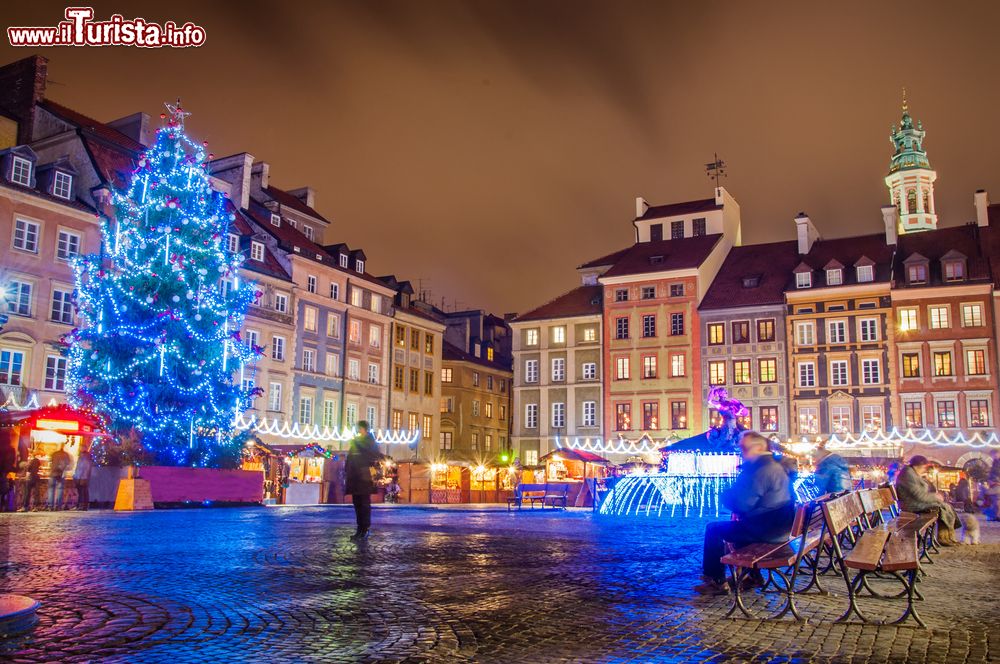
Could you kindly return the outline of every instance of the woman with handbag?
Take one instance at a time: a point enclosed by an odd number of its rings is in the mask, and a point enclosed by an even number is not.
[[[345,493],[351,494],[356,516],[357,530],[350,540],[359,541],[367,538],[371,523],[371,495],[376,492],[376,477],[378,472],[376,468],[383,456],[378,450],[376,442],[370,431],[369,422],[359,420],[357,427],[359,434],[351,442],[345,463]]]

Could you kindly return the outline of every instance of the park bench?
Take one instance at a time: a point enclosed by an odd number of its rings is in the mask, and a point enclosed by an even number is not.
[[[786,541],[775,543],[753,543],[734,550],[722,557],[721,562],[729,567],[733,581],[733,603],[726,616],[730,617],[738,610],[747,618],[756,618],[745,604],[742,595],[742,587],[753,571],[767,571],[769,578],[767,585],[774,581],[776,575],[781,581],[781,585],[775,584],[779,592],[784,593],[784,602],[779,610],[764,620],[778,620],[790,612],[796,620],[803,621],[795,605],[795,595],[804,593],[813,587],[821,594],[827,594],[818,581],[820,544],[824,541],[824,520],[820,501],[810,501],[798,506],[789,537]],[[801,589],[796,590],[796,582],[801,572],[807,572],[810,576],[809,582]]]
[[[520,509],[526,499],[533,510],[538,502],[544,510],[546,505],[550,505],[554,508],[560,505],[563,509],[567,508],[569,488],[568,484],[546,484],[519,484],[515,489],[514,496],[507,499],[508,511],[515,505]]]
[[[900,511],[894,487],[882,487],[861,491],[859,494],[865,514],[866,525],[871,526],[883,525],[893,530],[907,529],[914,532],[918,545],[918,555],[921,562],[934,563],[929,554],[938,552],[934,536],[934,529],[938,516],[937,510],[917,514]]]
[[[914,605],[914,600],[920,598],[915,586],[920,568],[917,542],[919,530],[911,527],[914,521],[903,515],[877,525],[872,525],[860,492],[853,492],[822,503],[826,531],[830,534],[834,558],[848,589],[849,607],[836,622],[845,622],[854,614],[865,623],[871,622],[862,612],[856,601],[863,590],[880,599],[891,600],[906,597],[907,605],[902,615],[890,624],[902,624],[911,614],[919,625],[925,627]],[[883,579],[894,578],[904,585],[902,592],[890,595],[875,590],[869,583],[869,577]],[[846,554],[841,541],[845,538],[851,545]],[[868,495],[868,506],[874,506],[873,497]],[[850,570],[855,570],[853,579]]]
[[[544,496],[546,492],[546,484],[518,484],[515,488],[513,497],[507,499],[508,512],[515,504],[520,510],[524,501],[528,500],[533,508],[534,500]]]

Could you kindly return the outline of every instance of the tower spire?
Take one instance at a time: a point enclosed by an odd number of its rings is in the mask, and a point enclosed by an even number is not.
[[[905,85],[902,90],[902,115],[899,127],[893,126],[889,138],[894,148],[885,182],[890,194],[891,204],[899,210],[899,234],[937,228],[937,218],[934,203],[934,184],[937,173],[931,168],[923,142],[926,133],[920,121],[914,122],[910,111]]]
[[[907,97],[907,91],[905,85],[902,88],[902,113],[907,114],[909,109]]]

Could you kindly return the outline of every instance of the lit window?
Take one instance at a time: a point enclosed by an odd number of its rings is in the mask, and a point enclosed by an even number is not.
[[[445,383],[451,383],[453,379],[453,370],[450,368],[444,368],[441,370],[442,382]]]
[[[983,309],[982,305],[978,303],[972,304],[962,304],[962,327],[976,327],[983,326]]]
[[[686,402],[682,401],[671,401],[671,428],[676,430],[687,428],[687,421],[686,412],[687,414]]]
[[[965,351],[966,365],[966,374],[976,376],[986,375],[986,352],[982,349],[968,349]]]
[[[628,357],[618,357],[616,360],[616,379],[621,380],[626,380],[630,378],[630,365]]]
[[[927,269],[925,265],[921,264],[909,266],[907,272],[909,284],[922,284],[927,282]]]
[[[349,341],[353,344],[359,344],[362,342],[361,333],[361,322],[357,320],[349,320]]]
[[[620,403],[616,405],[615,429],[619,431],[624,431],[631,430],[631,404],[625,403]]]
[[[313,332],[317,331],[317,318],[318,312],[315,307],[307,306],[303,308],[303,326],[305,331]]]
[[[313,401],[312,397],[307,397],[300,397],[298,419],[301,424],[312,424],[312,413]]]
[[[965,277],[965,266],[963,261],[957,261],[956,260],[944,262],[944,272],[946,281],[962,281]]]
[[[268,401],[268,410],[273,411],[281,411],[282,401],[282,383],[272,382],[269,384]]]
[[[969,399],[969,426],[978,428],[991,426],[990,422],[989,401],[985,399]]]
[[[341,331],[339,321],[339,316],[330,312],[327,316],[327,336],[333,338],[340,338]]]
[[[850,432],[852,430],[851,417],[851,408],[848,406],[833,406],[830,408],[831,418],[831,425],[833,432],[841,434]]]
[[[775,319],[761,319],[757,321],[757,338],[758,342],[773,342],[775,339]]]
[[[744,344],[750,342],[749,321],[734,321],[732,324],[732,331],[733,335],[732,342],[734,344]]]
[[[709,345],[721,345],[725,344],[725,325],[721,323],[712,323],[707,326]]]
[[[907,428],[921,428],[924,426],[923,407],[922,403],[918,402],[906,402],[904,405],[904,415]]]
[[[918,329],[917,308],[903,308],[899,310],[899,327],[901,331],[910,331]]]
[[[657,378],[657,357],[654,355],[647,355],[642,357],[643,365],[643,378],[648,379]]]
[[[798,412],[799,428],[799,434],[817,434],[819,431],[819,422],[818,409],[814,407],[800,407]]]
[[[733,383],[739,385],[746,385],[751,383],[751,360],[733,360]]]
[[[777,406],[762,406],[759,408],[760,416],[760,430],[766,432],[777,432],[779,429],[779,414]]]
[[[364,292],[359,288],[356,287],[351,289],[350,295],[350,299],[352,306],[358,307],[362,307],[363,303]]]
[[[566,328],[563,326],[560,326],[552,328],[552,339],[553,343],[561,344],[566,342]]]
[[[939,377],[948,377],[953,376],[952,361],[952,355],[950,351],[933,352],[934,370],[934,376]]]
[[[950,327],[949,316],[950,318],[950,307],[946,305],[941,306],[933,306],[929,307],[929,313],[930,329],[945,329]]]
[[[936,402],[937,418],[937,426],[940,428],[952,428],[957,426],[956,419],[956,415],[955,402],[951,400],[945,400]]]
[[[373,348],[379,348],[381,345],[382,327],[375,325],[371,325],[369,328],[369,345]]]
[[[537,346],[539,342],[539,329],[529,329],[525,331],[525,346]]]
[[[708,366],[709,368],[709,384],[713,386],[722,385],[726,385],[726,362],[722,361],[710,361]]]
[[[12,167],[11,182],[25,186],[31,186],[31,175],[32,165],[29,160],[14,156],[12,162]]]
[[[775,383],[778,379],[778,360],[773,357],[757,360],[757,372],[761,383]]]
[[[587,327],[583,329],[583,342],[592,342],[596,341],[597,331],[595,327]]]
[[[682,377],[686,375],[686,367],[685,356],[680,354],[671,355],[671,377]]]
[[[904,378],[915,378],[920,377],[920,357],[919,353],[904,353],[902,356],[902,373]]]
[[[52,181],[52,195],[69,200],[73,197],[73,176],[68,173],[64,173],[56,170],[56,174]]]

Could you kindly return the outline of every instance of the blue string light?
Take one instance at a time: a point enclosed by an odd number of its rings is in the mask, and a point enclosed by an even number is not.
[[[250,304],[260,296],[255,284],[238,277],[244,256],[227,251],[228,231],[235,217],[227,208],[225,197],[211,189],[203,146],[189,139],[183,127],[184,113],[177,105],[157,134],[155,145],[142,155],[127,187],[112,192],[113,218],[102,218],[102,253],[75,257],[72,263],[76,281],[75,300],[82,324],[66,335],[70,401],[105,416],[113,432],[136,430],[152,460],[159,464],[213,466],[240,454],[241,435],[234,427],[234,415],[246,411],[260,392],[252,382],[261,349],[241,339],[239,332]]]

